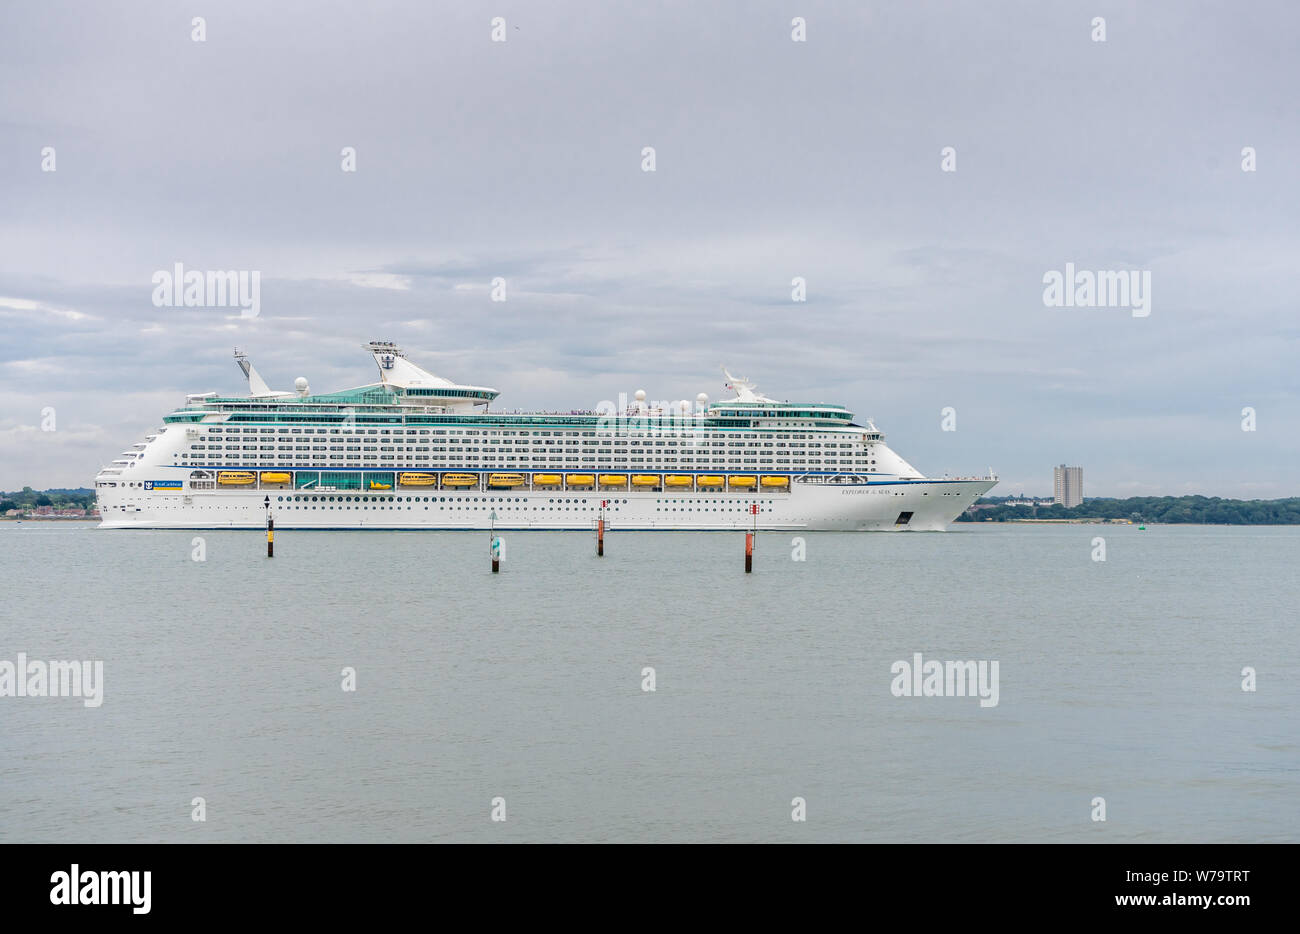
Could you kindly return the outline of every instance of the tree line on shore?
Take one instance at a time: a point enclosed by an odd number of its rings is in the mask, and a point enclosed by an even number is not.
[[[1300,524],[1300,497],[1274,500],[1240,500],[1194,495],[1175,497],[1087,498],[1078,506],[1067,508],[1059,504],[1040,506],[1007,504],[1003,497],[980,499],[955,521],[991,521],[1000,522],[1029,519],[1108,519],[1157,524],[1277,525]]]
[[[88,489],[55,489],[36,491],[29,487],[24,487],[21,491],[0,493],[0,516],[13,509],[28,512],[40,507],[49,506],[59,509],[72,509],[81,508],[89,510],[93,506],[95,498],[94,490]]]

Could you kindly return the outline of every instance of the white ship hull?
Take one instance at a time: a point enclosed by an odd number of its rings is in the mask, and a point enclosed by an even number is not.
[[[716,530],[740,529],[865,531],[942,530],[996,483],[995,476],[928,479],[893,451],[870,419],[860,426],[842,405],[775,401],[757,393],[751,383],[726,375],[736,398],[710,404],[704,394],[689,402],[648,403],[640,390],[634,402],[566,412],[488,412],[497,390],[452,382],[418,367],[391,341],[367,344],[380,371],[380,382],[331,393],[312,394],[305,378],[296,379],[294,392],[271,391],[243,353],[235,354],[251,390],[247,398],[195,393],[164,419],[164,425],[101,470],[95,481],[103,528],[196,529],[262,529],[270,516],[279,529],[592,529],[602,513],[611,529]]]
[[[281,489],[222,490],[179,493],[120,488],[99,491],[103,528],[197,529],[260,529],[266,525],[266,497],[277,529],[364,529],[387,530],[442,529],[486,530],[493,522],[496,529],[592,529],[599,515],[601,500],[607,501],[607,528],[626,530],[730,530],[754,528],[762,530],[807,530],[864,531],[942,530],[996,483],[995,479],[894,481],[859,483],[795,483],[787,493],[548,490],[397,491],[391,494],[319,493]],[[756,517],[749,511],[752,504],[760,506]]]

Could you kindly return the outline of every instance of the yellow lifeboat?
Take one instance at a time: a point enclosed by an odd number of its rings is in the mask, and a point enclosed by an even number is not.
[[[223,485],[248,485],[254,483],[256,478],[255,475],[249,472],[235,471],[223,471],[218,473],[217,483]]]
[[[761,479],[761,486],[765,488],[786,488],[789,484],[789,477],[766,476]]]
[[[671,487],[690,487],[694,481],[690,475],[669,475],[666,479],[666,486]]]
[[[560,474],[536,474],[533,478],[534,486],[560,486],[562,478]]]
[[[371,490],[385,490],[392,489],[392,483],[384,483],[373,480],[369,482],[368,488]]]
[[[478,478],[475,474],[459,473],[448,473],[442,475],[442,487],[467,487],[474,486],[478,483]]]
[[[756,477],[748,475],[733,475],[728,478],[728,486],[735,488],[751,488],[755,486],[757,481]]]
[[[603,486],[617,487],[626,486],[627,482],[627,477],[620,475],[600,475],[600,484]]]
[[[493,473],[488,475],[488,487],[499,487],[511,488],[521,486],[527,481],[523,474],[515,473]]]
[[[398,484],[404,486],[432,486],[437,484],[437,475],[432,473],[414,472],[406,472],[398,474]]]
[[[634,475],[632,479],[632,485],[635,487],[656,487],[660,485],[662,479],[657,475]]]
[[[593,475],[579,474],[567,474],[566,481],[568,487],[592,486],[595,482],[595,478]]]
[[[262,483],[287,483],[291,481],[292,475],[287,472],[261,472],[260,479]]]
[[[697,484],[699,488],[715,488],[724,486],[724,477],[708,475],[706,476],[699,476]]]

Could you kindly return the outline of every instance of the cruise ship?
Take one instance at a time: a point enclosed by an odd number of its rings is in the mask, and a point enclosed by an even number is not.
[[[394,342],[378,341],[365,345],[378,368],[379,382],[337,392],[315,393],[301,376],[292,391],[272,391],[244,353],[234,354],[248,384],[249,395],[194,394],[163,419],[163,426],[100,471],[94,482],[103,528],[193,529],[262,528],[270,517],[278,529],[591,529],[602,516],[610,529],[716,530],[737,529],[867,531],[941,530],[996,483],[996,477],[926,478],[889,448],[870,418],[860,425],[841,404],[780,402],[763,396],[750,381],[725,374],[732,399],[650,403],[642,390],[624,404],[603,404],[592,412],[508,412],[495,410],[496,389],[453,382],[417,366]]]

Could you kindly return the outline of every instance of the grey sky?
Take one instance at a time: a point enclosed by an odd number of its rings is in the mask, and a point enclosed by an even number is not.
[[[89,485],[96,469],[149,430],[190,391],[244,391],[230,353],[240,345],[277,389],[303,374],[321,391],[374,380],[362,342],[391,338],[434,372],[501,390],[501,406],[573,409],[644,387],[653,399],[721,395],[720,362],[776,397],[841,402],[875,421],[902,455],[928,474],[999,471],[999,493],[1050,491],[1054,463],[1083,465],[1086,494],[1297,495],[1297,208],[1300,198],[1294,43],[1300,12],[1294,3],[370,3],[199,3],[4,3],[0,16],[0,488]],[[153,307],[151,275],[179,261],[189,269],[261,271],[261,314]],[[1045,308],[1043,274],[1066,267],[1151,271],[1151,316],[1137,319],[1123,308]],[[489,301],[492,277],[507,278],[508,301]],[[790,301],[792,277],[807,278],[808,302]],[[507,19],[507,42],[490,41],[492,16]],[[807,43],[790,41],[792,17],[807,19]],[[206,17],[207,42],[191,41],[191,17]],[[357,149],[357,172],[340,171],[342,147]],[[957,432],[939,430],[944,406],[957,409]],[[1241,431],[1242,407],[1257,409],[1258,431]],[[956,147],[957,172],[940,171],[944,146]],[[43,407],[56,408],[57,431],[40,431]],[[656,172],[640,171],[644,146],[656,148]],[[1258,171],[1240,170],[1245,146],[1257,150]],[[1106,42],[1091,41],[1093,17],[1106,18]],[[42,172],[42,148],[55,147],[57,171]]]

